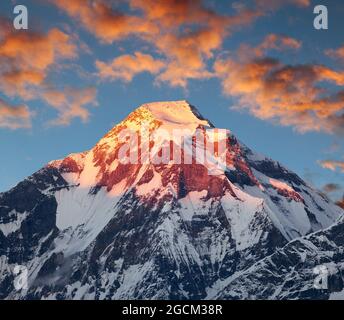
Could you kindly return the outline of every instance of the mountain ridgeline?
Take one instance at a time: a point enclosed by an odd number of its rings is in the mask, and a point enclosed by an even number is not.
[[[186,101],[144,103],[108,133],[89,151],[69,155],[64,159],[51,162],[7,192],[0,194],[0,299],[319,299],[344,298],[342,271],[344,267],[344,211],[279,163],[254,152],[238,141],[228,129],[221,138],[225,147],[220,155],[226,163],[215,168],[216,174],[211,173],[215,162],[176,163],[170,160],[158,164],[148,161],[124,162],[122,149],[128,141],[123,135],[123,130],[142,132],[143,123],[152,138],[147,147],[136,150],[141,160],[156,155],[162,157],[162,148],[167,145],[182,152],[182,160],[195,149],[195,139],[185,136],[201,129],[207,139],[215,127]],[[314,287],[315,270],[321,264],[331,269],[327,290]],[[16,265],[25,266],[28,276],[28,287],[18,291],[14,285],[16,275],[13,271]],[[171,133],[183,129],[184,139],[176,139]],[[154,134],[160,128],[164,134]]]

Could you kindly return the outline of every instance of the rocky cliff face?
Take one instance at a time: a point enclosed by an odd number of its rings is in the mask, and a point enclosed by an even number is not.
[[[324,261],[333,263],[341,271],[343,240],[341,234],[343,210],[330,202],[296,175],[274,161],[255,153],[238,141],[230,131],[219,134],[211,123],[202,117],[197,110],[185,101],[146,104],[137,109],[100,140],[90,151],[70,155],[64,159],[53,161],[11,190],[0,195],[0,299],[180,299],[231,298],[329,298],[331,294],[312,289],[311,267]],[[29,277],[28,289],[17,291],[13,286],[13,267],[19,264],[27,268]],[[334,277],[336,290],[341,291],[341,276]],[[203,132],[201,140],[195,139],[195,132]],[[135,139],[129,139],[128,131],[136,133]],[[181,161],[176,161],[170,154],[178,154]],[[223,159],[220,166],[216,161],[217,157]],[[206,143],[197,149],[203,138]],[[201,156],[210,161],[198,161]]]

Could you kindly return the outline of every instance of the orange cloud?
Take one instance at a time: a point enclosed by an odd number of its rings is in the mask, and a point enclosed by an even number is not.
[[[337,86],[343,86],[344,72],[338,72],[322,65],[287,65],[275,59],[263,57],[263,47],[274,48],[265,41],[255,49],[246,47],[246,51],[252,53],[246,56],[239,53],[237,57],[231,56],[217,60],[214,66],[215,73],[221,78],[224,93],[238,98],[238,108],[248,109],[252,114],[261,119],[277,121],[282,125],[293,126],[300,132],[313,131],[323,131],[331,133],[344,133],[344,91],[333,92],[322,86],[323,82],[330,82]],[[289,39],[287,43],[295,43]]]
[[[272,34],[268,34],[263,41],[259,46],[254,49],[256,56],[261,56],[267,50],[273,49],[275,50],[294,49],[296,50],[301,48],[302,44],[301,42],[291,37],[283,35]]]
[[[255,1],[257,5],[258,6],[267,10],[275,10],[283,6],[288,5],[295,5],[301,7],[306,7],[310,5],[311,4],[311,0],[255,0]]]
[[[174,87],[186,87],[189,79],[203,79],[215,76],[208,68],[208,62],[215,52],[221,48],[225,38],[230,35],[234,28],[252,23],[257,18],[263,16],[271,9],[275,10],[286,4],[293,4],[303,7],[309,5],[309,0],[255,0],[255,9],[249,9],[244,5],[240,6],[240,10],[236,9],[234,14],[224,14],[207,7],[203,0],[127,0],[128,6],[126,13],[122,12],[111,3],[104,0],[77,0],[73,1],[65,0],[49,0],[75,20],[104,43],[111,43],[134,36],[150,45],[158,54],[163,56],[164,68],[160,68],[161,72],[152,72],[143,67],[141,72],[138,67],[129,67],[131,71],[119,69],[117,65],[126,58],[127,65],[133,66],[133,59],[121,57],[116,58],[106,66],[104,62],[97,62],[97,67],[100,71],[101,77],[111,79],[119,77],[129,82],[135,74],[147,71],[157,75],[155,79],[159,82],[166,82]],[[297,49],[301,44],[290,37],[279,37],[271,35],[261,49],[284,47]]]
[[[0,18],[0,25],[2,28],[0,34],[0,90],[9,98],[18,97],[26,101],[37,99],[41,99],[54,108],[58,110],[59,117],[55,122],[65,124],[73,118],[78,117],[85,121],[89,115],[88,110],[84,108],[86,104],[94,103],[95,99],[95,90],[91,91],[87,88],[80,91],[86,95],[81,97],[78,90],[67,87],[60,89],[60,93],[57,89],[51,89],[55,86],[48,82],[47,78],[51,71],[59,67],[64,60],[77,58],[78,54],[78,50],[77,41],[70,35],[55,28],[52,29],[45,34],[28,31],[23,32],[13,30],[8,21]],[[29,127],[28,123],[28,118],[29,110],[27,106],[18,108],[10,109],[2,107],[3,113],[7,112],[0,122],[0,127],[22,128]],[[11,110],[24,118],[20,121],[18,126],[14,116],[11,116]],[[65,101],[58,100],[56,96],[62,96]],[[52,96],[52,90],[56,94],[53,100]]]
[[[161,35],[159,39],[156,43],[157,50],[166,57],[166,67],[162,73],[156,78],[160,82],[166,82],[175,87],[179,86],[185,88],[189,79],[202,79],[211,77],[212,73],[207,69],[207,60],[213,56],[213,52],[221,47],[225,36],[224,31],[217,30],[217,28],[208,28],[186,34],[182,36],[177,36],[173,34],[169,34]]]
[[[251,23],[253,20],[262,15],[262,12],[256,10],[244,9],[234,15],[227,15],[216,12],[208,8],[199,0],[186,0],[182,1],[178,0],[165,1],[161,0],[131,0],[131,6],[135,9],[140,9],[143,13],[143,18],[152,21],[158,28],[159,34],[151,33],[142,37],[146,41],[153,45],[159,54],[165,56],[166,65],[162,72],[157,76],[157,82],[166,82],[175,87],[179,86],[185,88],[189,79],[202,79],[214,76],[208,69],[207,64],[208,60],[213,57],[214,53],[221,48],[224,40],[231,32],[234,27],[241,26]]]
[[[125,14],[115,7],[115,3],[102,0],[49,0],[104,43],[111,43],[134,36],[150,46],[161,58],[156,60],[153,56],[141,52],[117,57],[107,63],[103,61],[95,61],[99,76],[103,79],[113,80],[118,79],[128,82],[138,73],[147,72],[155,75],[158,82],[166,82],[173,86],[186,87],[189,79],[202,79],[214,77],[215,73],[208,68],[208,62],[221,47],[225,39],[236,27],[249,24],[257,18],[266,14],[266,6],[274,10],[287,3],[302,6],[310,5],[308,0],[293,0],[285,1],[255,0],[256,8],[252,10],[243,6],[232,15],[220,13],[208,7],[200,0],[128,0],[129,11]],[[95,90],[90,88],[82,89],[63,88],[57,89],[47,82],[47,76],[59,61],[78,57],[78,48],[70,35],[55,28],[44,34],[29,32],[12,32],[4,22],[0,21],[4,26],[0,31],[0,89],[9,97],[20,97],[25,100],[41,99],[57,110],[59,116],[55,124],[68,124],[75,116],[86,122],[89,116],[87,105],[95,103]],[[313,97],[312,104],[322,91],[314,85],[322,80],[334,82],[339,85],[343,83],[342,74],[320,66],[313,70],[306,70],[306,76],[300,76],[298,71],[273,61],[254,61],[246,64],[243,70],[234,62],[218,60],[215,68],[216,74],[222,77],[228,93],[240,96],[244,100],[243,95],[254,95],[257,103],[264,103],[265,109],[254,108],[254,112],[263,117],[282,117],[283,98],[287,97],[293,100],[292,108],[306,109],[302,111],[307,113],[307,107],[300,105],[301,98],[308,96]],[[318,107],[316,113],[318,117],[327,118],[327,127],[338,126],[342,120],[334,115],[342,102],[342,94],[316,99]],[[255,58],[263,56],[265,50],[299,49],[301,43],[290,37],[271,34],[254,50]],[[238,73],[239,82],[230,87],[224,78],[230,65],[232,74]],[[272,98],[278,102],[277,114],[271,114]],[[293,91],[297,85],[304,88],[306,92],[297,94]],[[332,109],[325,111],[322,106],[330,101]],[[307,71],[311,78],[312,72],[318,74],[314,81],[307,77]],[[294,117],[289,117],[284,123],[293,123]],[[250,72],[244,79],[241,70]],[[310,119],[302,114],[298,118]],[[262,76],[266,76],[266,80],[258,79]],[[295,82],[294,88],[290,83]]]
[[[205,8],[200,0],[172,0],[168,1],[164,0],[131,0],[130,4],[132,8],[141,10],[146,18],[157,23],[160,27],[169,28],[177,28],[181,25],[188,23],[196,23],[198,24],[203,20],[211,19],[217,15],[212,11]]]
[[[154,59],[151,55],[145,54],[139,52],[135,52],[134,55],[123,55],[118,57],[107,63],[97,60],[96,62],[96,66],[98,70],[98,74],[100,78],[114,80],[118,79],[126,82],[130,82],[136,74],[144,72],[148,72],[152,74],[157,74],[164,66],[164,62],[158,59]]]
[[[42,84],[47,76],[49,68],[61,60],[75,58],[77,55],[77,47],[71,40],[70,36],[57,29],[52,29],[45,35],[32,32],[7,32],[0,40],[0,76],[1,82],[0,87],[4,93],[10,96],[19,96],[25,99],[31,99],[31,94],[27,86],[37,86]]]
[[[322,160],[324,161],[319,161],[319,164],[324,168],[334,171],[336,171],[337,167],[339,169],[344,173],[344,161],[328,160]]]
[[[52,64],[59,58],[71,58],[76,57],[77,48],[70,40],[70,36],[57,29],[52,29],[45,35],[27,32],[24,33],[20,32],[14,32],[7,35],[7,37],[3,38],[0,45],[0,54],[2,58],[7,58],[16,62],[18,68],[24,67],[27,68],[32,68],[40,70],[45,70],[48,66]]]
[[[124,14],[112,8],[110,4],[105,1],[97,0],[88,1],[82,0],[50,0],[52,3],[82,24],[82,26],[95,35],[105,43],[111,43],[114,41],[122,39],[132,34],[136,34],[152,32],[154,27],[149,21],[146,21],[139,17]]]
[[[41,98],[58,111],[58,118],[50,122],[50,124],[55,125],[62,125],[64,126],[70,124],[71,120],[75,118],[80,118],[83,122],[87,122],[89,118],[90,114],[89,110],[84,106],[90,105],[97,106],[96,97],[97,93],[96,89],[92,87],[79,89],[67,87],[62,91],[57,90],[53,89],[48,89],[42,93]]]
[[[5,128],[13,129],[24,128],[31,128],[31,117],[32,115],[27,106],[23,105],[16,106],[12,106],[5,102],[4,100],[0,99],[0,127]]]
[[[329,56],[333,58],[340,59],[344,60],[344,46],[336,49],[332,49],[326,50],[325,54],[326,53]]]
[[[265,15],[272,10],[276,10],[283,6],[290,4],[305,7],[310,4],[310,0],[254,0],[255,5],[252,10],[243,4],[234,6],[234,14],[219,12],[212,9],[201,0],[125,0],[128,5],[125,13],[120,11],[118,3],[101,0],[48,0],[52,3],[104,43],[111,43],[128,38],[133,36],[151,46],[152,50],[161,55],[165,64],[160,73],[156,73],[156,81],[165,82],[174,87],[186,87],[189,79],[205,79],[215,75],[209,70],[208,63],[216,51],[220,50],[224,41],[237,27],[244,26],[251,23],[256,19]],[[270,48],[275,49],[285,47],[297,49],[301,44],[290,37],[271,36],[260,50]],[[98,62],[96,66],[101,69],[103,76],[112,74],[112,65],[116,58],[108,64]],[[119,77],[129,82],[132,78],[131,73],[126,70]],[[115,79],[119,73],[115,66]],[[149,71],[142,67],[142,72]],[[106,77],[111,80],[112,76]]]
[[[207,69],[207,60],[212,57],[215,51],[220,49],[225,38],[234,27],[247,24],[262,15],[262,11],[244,9],[234,15],[224,15],[207,8],[201,0],[128,0],[129,12],[124,14],[103,0],[78,1],[56,0],[51,0],[56,6],[78,21],[86,29],[103,42],[108,43],[128,38],[130,36],[134,36],[148,44],[159,54],[163,56],[166,68],[160,68],[163,72],[156,77],[158,81],[168,82],[172,86],[186,87],[188,79],[208,78],[212,75]],[[111,74],[112,62],[118,63],[115,58],[108,67],[98,61],[97,68]],[[127,77],[129,82],[132,77],[127,73],[121,77]],[[143,68],[142,72],[149,71]],[[117,68],[114,73],[118,74]]]

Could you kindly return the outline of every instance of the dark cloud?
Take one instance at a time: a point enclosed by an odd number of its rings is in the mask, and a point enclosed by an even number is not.
[[[338,184],[333,183],[329,183],[323,186],[323,191],[326,193],[336,192],[342,189],[342,187]]]

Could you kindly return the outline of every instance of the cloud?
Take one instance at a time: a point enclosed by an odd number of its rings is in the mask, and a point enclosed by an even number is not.
[[[181,87],[186,88],[187,84],[190,79],[206,79],[214,76],[208,69],[208,60],[214,57],[214,53],[222,48],[224,40],[233,32],[234,28],[250,24],[257,18],[263,15],[261,11],[243,8],[245,9],[232,15],[220,13],[210,9],[204,5],[203,1],[197,0],[187,0],[183,1],[177,0],[172,1],[140,0],[131,0],[131,6],[135,9],[142,10],[144,19],[149,19],[152,23],[158,27],[159,32],[155,34],[154,32],[143,36],[142,39],[154,46],[157,52],[165,57],[166,64],[164,69],[157,77],[157,82],[165,82],[174,87]]]
[[[31,86],[38,86],[42,84],[46,78],[49,70],[54,65],[64,59],[71,59],[77,57],[77,46],[71,41],[71,37],[58,29],[54,28],[46,34],[41,34],[33,32],[24,32],[14,31],[5,33],[0,39],[0,88],[7,96],[18,96],[28,100],[32,95],[29,88]]]
[[[322,160],[324,161],[319,161],[319,163],[322,167],[330,170],[335,171],[338,169],[340,169],[343,174],[344,172],[344,161],[330,160]]]
[[[0,54],[3,59],[7,58],[11,61],[16,62],[17,68],[31,68],[39,70],[44,70],[52,64],[59,58],[74,58],[77,54],[77,47],[70,41],[71,37],[65,33],[55,28],[50,30],[46,35],[32,32],[14,32],[7,34],[7,36],[2,39],[0,46]]]
[[[341,47],[336,49],[329,49],[324,52],[329,56],[333,58],[343,60],[344,62],[344,46]]]
[[[7,95],[12,97],[18,96],[26,100],[32,99],[35,94],[31,88],[39,86],[44,83],[50,69],[63,59],[71,59],[77,57],[77,47],[71,40],[70,36],[59,30],[54,28],[46,34],[41,34],[33,32],[21,32],[17,31],[7,32],[0,40],[0,89]]]
[[[299,41],[291,37],[284,35],[270,34],[268,35],[267,35],[263,41],[259,46],[254,49],[254,52],[256,56],[262,56],[266,50],[270,50],[272,49],[280,51],[288,49],[292,49],[296,50],[301,48],[302,44],[301,41]]]
[[[329,193],[338,191],[342,189],[340,185],[338,184],[333,183],[329,183],[323,186],[323,190],[325,193]]]
[[[41,33],[30,31],[14,31],[8,20],[0,19],[1,30],[0,33],[0,91],[9,98],[20,98],[25,101],[42,100],[58,111],[59,117],[55,123],[64,124],[69,123],[73,118],[78,117],[85,121],[87,120],[89,113],[85,106],[89,104],[95,103],[95,89],[74,89],[67,86],[57,89],[53,86],[55,85],[48,80],[50,73],[59,69],[66,60],[76,59],[78,56],[78,42],[73,36],[62,31],[56,28],[51,29],[46,33]],[[28,106],[21,106],[11,109],[2,107],[2,113],[7,115],[1,117],[0,126],[14,129],[30,127],[29,117],[30,113]],[[20,121],[17,123],[15,115],[18,115]],[[85,96],[80,96],[80,94],[85,94]],[[50,98],[55,95],[54,99]]]
[[[51,0],[55,5],[74,19],[103,43],[112,43],[116,41],[127,39],[134,36],[139,40],[149,45],[152,50],[161,56],[165,64],[157,78],[157,82],[166,82],[172,86],[186,87],[188,79],[198,79],[209,78],[212,74],[208,71],[207,62],[213,55],[215,51],[221,48],[224,40],[231,32],[233,28],[251,23],[256,18],[263,15],[263,11],[244,9],[233,15],[219,13],[205,6],[202,0],[128,0],[129,10],[125,13],[121,12],[108,2],[100,0],[81,1]],[[111,73],[111,64],[107,67],[100,63],[101,69]],[[122,78],[127,76],[131,79],[129,75],[122,75]],[[143,68],[142,72],[149,71]],[[119,74],[116,68],[115,73]]]
[[[330,133],[344,133],[344,116],[343,112],[344,102],[344,91],[340,89],[334,92],[326,87],[327,83],[337,87],[344,86],[344,71],[339,72],[322,65],[310,64],[288,65],[277,59],[267,57],[262,54],[268,49],[275,49],[280,50],[288,48],[297,49],[299,42],[290,38],[286,41],[274,35],[273,37],[267,37],[259,46],[252,48],[246,45],[240,48],[237,55],[232,55],[218,59],[215,63],[214,70],[222,82],[223,91],[227,95],[238,98],[238,104],[235,108],[249,110],[253,115],[261,119],[274,121],[286,126],[294,126],[299,132],[316,131],[322,131]]]
[[[98,75],[101,79],[118,80],[116,79],[122,80],[125,82],[130,82],[136,74],[144,72],[148,72],[152,74],[157,74],[164,66],[164,62],[158,59],[154,59],[151,55],[140,53],[142,52],[135,52],[134,55],[128,55],[130,54],[120,56],[107,63],[97,60],[96,62],[96,66],[98,70]]]
[[[265,8],[267,10],[276,10],[283,6],[288,5],[295,5],[301,7],[307,7],[311,4],[311,0],[255,0],[256,3],[258,7],[263,8]]]
[[[174,87],[181,87],[186,88],[187,84],[190,79],[206,79],[214,76],[208,69],[208,64],[209,59],[213,58],[215,52],[221,49],[225,38],[229,36],[234,29],[251,23],[263,14],[260,10],[244,9],[234,15],[224,14],[214,11],[204,6],[203,1],[186,0],[188,1],[159,1],[151,0],[147,1],[139,0],[134,0],[130,2],[133,7],[141,10],[145,19],[148,19],[158,26],[159,34],[144,35],[143,39],[155,47],[158,53],[165,57],[166,65],[162,73],[158,75],[157,82],[165,82]]]
[[[160,73],[150,72],[156,75],[157,82],[164,82],[173,87],[182,87],[186,89],[189,79],[207,79],[215,75],[208,68],[209,60],[214,57],[214,53],[222,48],[224,40],[239,27],[249,25],[258,18],[264,16],[272,10],[276,10],[285,5],[296,5],[303,8],[310,4],[310,0],[255,0],[252,9],[243,4],[233,6],[234,10],[233,14],[220,12],[211,9],[203,0],[125,0],[125,12],[120,10],[123,2],[111,2],[103,0],[77,0],[73,1],[65,0],[49,0],[56,6],[102,42],[108,44],[134,37],[150,46],[150,50],[162,57],[165,64]],[[275,39],[267,39],[266,47],[275,48],[281,46],[298,48],[300,43],[288,37],[279,37]],[[107,77],[110,81],[118,77],[129,82],[136,73],[149,71],[144,68],[140,71],[136,67],[134,74],[130,71],[122,73],[117,70],[117,65],[115,65],[114,76]],[[101,76],[113,74],[112,63],[122,57],[117,57],[107,65],[98,61],[97,68],[102,70]]]
[[[13,129],[24,128],[31,128],[31,117],[32,115],[27,106],[23,105],[12,106],[4,101],[5,100],[0,99],[0,127],[5,128]]]
[[[97,93],[96,89],[92,87],[79,89],[68,87],[63,90],[64,91],[60,91],[53,89],[49,89],[43,92],[42,99],[58,111],[58,118],[49,122],[52,125],[69,125],[72,119],[76,118],[80,118],[83,122],[87,122],[89,118],[90,114],[89,110],[84,107],[90,105],[97,106],[96,97]]]
[[[219,75],[225,83],[226,63],[230,66],[230,61],[217,60],[215,71],[210,69],[209,65],[221,49],[226,38],[239,28],[250,24],[258,18],[266,15],[267,11],[276,10],[286,4],[304,7],[309,5],[309,0],[254,0],[255,6],[251,9],[244,5],[234,7],[233,12],[220,12],[210,8],[203,0],[127,0],[123,1],[87,0],[48,0],[70,17],[80,26],[92,34],[104,45],[134,38],[142,43],[142,51],[116,57],[109,61],[96,60],[95,64],[100,79],[112,81],[118,79],[129,83],[138,73],[148,72],[154,75],[157,83],[167,83],[173,87],[187,87],[189,79],[207,79]],[[66,86],[58,88],[48,81],[50,73],[60,68],[66,61],[78,58],[80,42],[76,41],[72,34],[54,28],[45,33],[25,32],[14,32],[6,21],[0,20],[0,90],[9,97],[14,98],[18,97],[26,101],[41,99],[59,112],[55,124],[67,124],[75,117],[85,121],[89,118],[88,106],[96,104],[95,89],[87,88],[79,89]],[[247,84],[242,78],[233,93],[244,100],[243,94],[240,90],[244,89],[244,94],[254,95],[258,102],[270,102],[266,96],[250,90],[255,87],[259,91],[259,85],[265,90],[270,90],[277,97],[279,93],[284,93],[279,102],[281,109],[282,99],[287,96],[295,100],[298,96],[293,91],[298,84],[307,87],[307,82],[314,86],[321,81],[330,81],[339,85],[344,83],[342,74],[319,66],[318,74],[323,74],[314,81],[307,78],[301,79],[296,70],[289,70],[278,61],[262,75],[272,78],[262,82],[251,80]],[[253,50],[254,58],[264,60],[264,51],[271,50],[299,49],[302,43],[290,37],[271,34],[266,37],[262,44]],[[323,96],[316,101],[320,106],[330,101],[332,108],[325,114],[324,110],[316,112],[316,116],[326,118],[325,124],[328,131],[335,127],[339,128],[344,120],[337,116],[335,109],[342,103],[342,95],[339,91],[337,95]],[[280,118],[280,110],[274,115],[255,107],[253,112],[262,117]],[[285,84],[284,90],[282,82],[296,80],[295,86]],[[298,119],[310,120],[303,112],[297,115]],[[313,87],[313,98],[323,92]],[[291,115],[285,122],[293,124],[295,120]],[[247,68],[255,67],[246,60]],[[233,71],[238,70],[240,66],[234,66]],[[297,106],[297,100],[292,108]],[[150,54],[143,52],[149,50]]]

